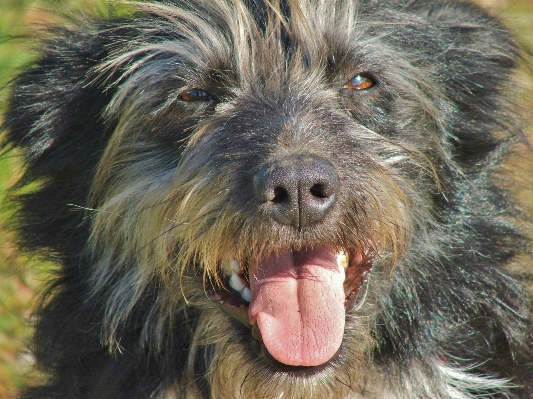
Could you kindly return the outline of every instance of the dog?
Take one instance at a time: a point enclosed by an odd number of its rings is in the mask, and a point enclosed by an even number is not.
[[[16,226],[22,249],[51,260],[58,266],[39,303],[33,345],[37,367],[48,377],[20,392],[24,399],[319,398],[453,399],[533,397],[532,309],[528,288],[532,271],[528,258],[527,220],[514,199],[501,164],[524,140],[512,94],[516,86],[513,75],[522,56],[519,46],[499,22],[475,5],[453,0],[171,0],[138,3],[92,18],[69,19],[64,27],[50,27],[36,45],[41,57],[12,82],[4,124],[4,151],[15,149],[25,157],[25,173],[9,195],[19,205]]]

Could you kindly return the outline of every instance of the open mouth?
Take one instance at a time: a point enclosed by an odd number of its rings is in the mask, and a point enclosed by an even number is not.
[[[359,294],[367,279],[367,275],[373,266],[374,253],[370,251],[359,251],[350,252],[329,247],[320,247],[295,250],[282,250],[243,265],[233,260],[222,266],[223,274],[222,285],[209,285],[207,289],[212,298],[218,301],[230,315],[251,330],[253,338],[263,356],[276,366],[303,368],[315,367],[325,364],[334,358],[342,343],[346,314],[358,301]]]

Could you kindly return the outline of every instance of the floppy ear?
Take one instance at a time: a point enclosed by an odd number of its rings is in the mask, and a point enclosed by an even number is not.
[[[89,397],[113,397],[138,395],[148,397],[155,391],[163,375],[173,377],[180,374],[187,364],[187,350],[196,318],[194,309],[190,310],[188,324],[182,323],[176,337],[176,352],[170,351],[171,361],[155,363],[151,355],[127,350],[118,357],[109,356],[101,341],[102,314],[106,299],[103,294],[96,299],[90,287],[92,269],[84,257],[89,234],[90,222],[82,208],[87,204],[96,168],[117,123],[103,115],[116,93],[115,81],[124,74],[122,69],[95,72],[117,48],[123,48],[141,35],[145,26],[134,28],[130,18],[96,23],[90,26],[80,24],[74,29],[51,29],[39,47],[40,59],[12,83],[10,97],[2,130],[6,133],[2,145],[5,151],[17,147],[25,159],[25,174],[10,195],[20,206],[16,223],[21,247],[33,253],[40,253],[61,262],[62,266],[51,281],[46,297],[37,313],[38,319],[34,341],[35,352],[41,367],[54,374],[60,373],[61,377],[42,388],[35,388],[30,395],[43,396],[55,395],[56,390],[68,391],[75,375],[85,375],[79,389]],[[120,344],[127,347],[140,340],[141,320],[147,320],[157,299],[157,286],[146,290],[136,308],[136,318],[124,328]],[[132,386],[131,381],[146,381]],[[138,374],[140,367],[149,371]],[[170,370],[161,373],[161,367]],[[141,358],[142,367],[135,357]]]
[[[517,125],[514,121],[514,106],[509,92],[512,88],[511,77],[516,67],[520,52],[519,47],[506,30],[497,21],[475,5],[459,2],[425,2],[421,1],[412,3],[418,14],[424,17],[437,35],[433,42],[440,47],[433,65],[436,70],[436,77],[444,91],[447,100],[438,104],[443,115],[443,128],[452,145],[452,150],[457,160],[472,165],[481,158],[500,144],[503,132],[513,132]]]
[[[45,249],[60,254],[75,257],[79,255],[87,238],[87,229],[83,227],[83,212],[73,212],[70,204],[85,205],[93,172],[113,126],[105,123],[101,113],[113,94],[94,81],[93,67],[106,57],[112,35],[99,34],[97,30],[114,27],[110,25],[94,28],[84,27],[77,30],[54,30],[42,46],[44,50],[40,59],[33,67],[23,73],[14,81],[3,128],[7,132],[4,144],[5,148],[20,147],[28,165],[18,188],[34,181],[39,183],[39,189],[18,197],[21,208],[19,219],[21,244],[31,251]],[[128,35],[127,29],[120,33]]]
[[[127,21],[111,20],[89,26],[82,22],[72,29],[51,29],[45,34],[46,38],[36,45],[41,57],[32,67],[18,76],[11,86],[12,92],[2,128],[6,133],[5,140],[2,144],[7,149],[14,147],[22,149],[26,164],[25,173],[17,188],[32,182],[39,182],[39,189],[25,195],[15,196],[21,208],[19,219],[21,246],[33,251],[43,250],[74,259],[79,257],[88,238],[88,234],[83,211],[75,212],[72,205],[85,206],[94,171],[109,138],[115,127],[113,121],[106,121],[102,113],[114,94],[114,88],[105,86],[103,79],[114,81],[113,71],[103,78],[98,79],[94,70],[109,54],[115,42],[125,43],[139,32],[127,26]]]

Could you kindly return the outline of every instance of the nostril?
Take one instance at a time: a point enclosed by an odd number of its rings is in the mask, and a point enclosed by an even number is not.
[[[286,189],[282,187],[275,187],[274,190],[274,198],[270,201],[276,204],[285,203],[289,201],[289,195]]]
[[[322,184],[314,184],[310,189],[310,193],[315,197],[320,199],[324,199],[329,197],[329,196],[326,192],[326,187]]]

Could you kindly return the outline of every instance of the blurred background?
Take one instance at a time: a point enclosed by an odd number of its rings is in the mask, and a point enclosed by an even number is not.
[[[13,243],[13,238],[7,227],[7,221],[11,211],[5,209],[0,212],[0,399],[12,399],[17,386],[26,378],[40,378],[30,371],[33,360],[31,353],[27,349],[27,344],[32,334],[31,323],[31,312],[34,296],[50,269],[49,265],[28,258],[18,253]],[[100,0],[0,0],[0,119],[3,109],[2,100],[6,93],[4,89],[7,82],[34,57],[24,39],[8,40],[9,36],[30,35],[42,23],[54,22],[54,15],[46,10],[57,8],[62,9],[71,7],[73,11],[90,13],[105,6]],[[495,15],[499,16],[514,33],[527,49],[533,50],[533,0],[474,0]],[[11,186],[20,174],[20,167],[15,156],[0,156],[0,204],[7,187]],[[523,107],[529,111],[530,121],[533,116],[532,82],[531,75],[524,74],[521,83],[530,89],[523,92]],[[511,163],[509,167],[521,169],[524,178],[524,185],[532,188],[531,168],[523,168],[520,160]],[[525,205],[533,210],[532,190],[519,189],[517,194]],[[524,154],[524,159],[529,158],[528,154]]]

